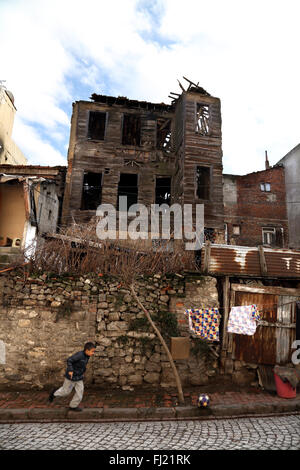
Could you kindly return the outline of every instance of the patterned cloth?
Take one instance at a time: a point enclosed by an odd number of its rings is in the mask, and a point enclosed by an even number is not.
[[[218,308],[205,308],[201,309],[189,309],[185,310],[185,314],[188,315],[189,321],[189,326],[191,331],[203,339],[210,341],[219,341],[219,330],[220,316]]]
[[[248,306],[240,306],[232,307],[230,312],[227,329],[229,333],[243,334],[248,335],[252,335],[255,333],[257,325],[256,322],[260,320],[260,315],[256,305],[250,305]]]

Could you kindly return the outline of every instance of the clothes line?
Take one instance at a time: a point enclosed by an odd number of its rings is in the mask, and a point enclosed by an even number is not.
[[[258,309],[263,310],[265,309],[261,307],[266,307],[265,310],[266,310],[268,306],[270,308],[275,306],[279,306],[281,307],[286,305],[295,304],[300,301],[295,300],[293,301],[282,304],[277,303],[271,304],[259,304],[255,303]],[[219,309],[217,310],[224,310],[227,308],[223,307],[214,307]],[[246,305],[251,305],[249,304],[248,304]],[[201,308],[206,308],[204,307],[203,307]]]

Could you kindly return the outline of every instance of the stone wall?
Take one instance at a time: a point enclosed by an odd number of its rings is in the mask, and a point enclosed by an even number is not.
[[[55,278],[45,275],[35,278],[26,278],[20,273],[13,272],[0,278],[0,340],[6,344],[6,364],[0,364],[0,388],[41,388],[60,383],[64,374],[67,357],[81,349],[86,341],[94,341],[97,346],[95,356],[91,358],[86,375],[86,383],[106,387],[120,387],[131,390],[135,387],[146,385],[169,387],[176,385],[166,355],[160,343],[129,291],[118,282],[100,275],[88,275],[76,278],[66,277]],[[187,319],[184,314],[184,309],[192,306],[219,307],[216,279],[209,277],[188,278],[178,275],[163,277],[156,275],[151,278],[139,279],[137,287],[139,298],[154,318],[160,318],[160,326],[169,344],[169,336],[174,334],[177,322],[179,336],[190,336]],[[215,356],[207,350],[200,350],[196,347],[200,340],[190,338],[192,351],[188,360],[175,360],[183,385],[198,385],[207,383],[218,371],[218,363]]]

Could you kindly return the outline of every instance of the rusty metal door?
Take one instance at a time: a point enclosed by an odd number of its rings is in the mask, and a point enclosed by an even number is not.
[[[296,308],[295,301],[298,297],[281,296],[270,294],[262,294],[247,292],[235,292],[234,306],[257,304],[262,318],[257,327],[255,334],[253,336],[233,334],[233,357],[238,360],[244,361],[248,363],[263,364],[283,364],[290,361],[292,352],[291,345],[295,338],[296,324]]]

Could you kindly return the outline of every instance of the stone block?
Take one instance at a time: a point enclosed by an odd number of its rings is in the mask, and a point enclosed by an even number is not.
[[[30,311],[28,315],[30,319],[33,318],[35,318],[39,316],[39,314],[37,312],[33,311],[31,313]]]
[[[129,385],[141,385],[143,381],[143,378],[141,374],[133,374],[135,375],[131,375],[128,377],[128,381]]]
[[[23,304],[27,306],[32,306],[36,305],[36,300],[30,299],[26,300],[25,301],[24,299]]]
[[[99,337],[98,335],[97,339],[97,343],[102,346],[107,347],[111,346],[112,342],[109,338],[105,337]]]
[[[102,419],[103,417],[103,408],[83,408],[82,412],[78,413],[68,409],[67,412],[67,418],[76,421],[83,421],[93,419],[93,420]]]
[[[155,384],[159,383],[160,375],[159,373],[153,372],[148,372],[144,377],[144,381],[147,383],[151,384]]]
[[[161,407],[149,408],[144,407],[146,408],[138,408],[137,411],[138,418],[151,419],[158,419],[156,420],[171,418],[175,418],[175,412],[176,414],[175,408],[171,407],[165,408]]]
[[[106,330],[106,323],[103,321],[99,321],[101,322],[98,322],[97,326],[97,330],[100,331]]]
[[[145,367],[146,371],[151,372],[160,372],[161,370],[161,365],[156,363],[150,362],[149,361],[147,362]]]
[[[110,331],[119,331],[117,330],[127,331],[129,328],[127,322],[123,321],[115,321],[107,324],[107,330]]]
[[[98,304],[98,308],[104,309],[108,308],[108,303],[106,302],[99,302]]]
[[[96,376],[107,377],[111,376],[112,374],[112,369],[108,368],[110,369],[106,368],[108,369],[95,369],[94,373],[95,373]]]
[[[104,408],[103,411],[103,418],[106,419],[135,419],[137,418],[137,409],[135,408]]]
[[[120,319],[120,314],[117,312],[113,312],[111,313],[110,313],[108,317],[109,321],[115,322],[113,321],[119,321]]]
[[[134,374],[135,370],[134,366],[131,364],[127,364],[125,365],[121,365],[119,368],[119,374],[120,376],[123,375],[129,376],[130,374]]]
[[[31,325],[31,321],[29,320],[19,320],[18,322],[18,326],[21,328],[27,328]]]
[[[161,358],[160,357],[160,353],[155,353],[151,355],[149,359],[151,361],[156,363],[160,363]],[[161,348],[157,345],[156,344],[155,348],[159,348],[159,349]]]
[[[34,408],[28,410],[28,418],[31,419],[53,419],[58,418],[63,419],[67,417],[67,408],[62,409],[54,408],[51,409],[47,408]]]

